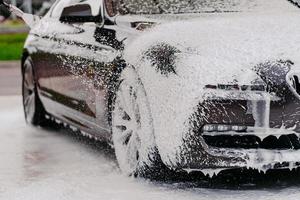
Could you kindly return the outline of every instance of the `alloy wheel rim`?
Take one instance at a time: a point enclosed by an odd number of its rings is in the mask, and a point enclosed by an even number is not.
[[[35,85],[33,75],[33,71],[32,66],[29,61],[26,61],[24,64],[23,84],[23,101],[25,116],[26,119],[29,123],[33,118],[35,110]]]
[[[139,108],[137,101],[137,91],[131,86],[125,83],[122,83],[118,92],[115,107],[113,126],[114,132],[114,143],[118,145],[120,154],[122,155],[120,166],[121,164],[125,170],[129,173],[134,173],[134,171],[137,167],[139,163],[140,157],[141,140],[139,134],[141,127],[140,115]]]

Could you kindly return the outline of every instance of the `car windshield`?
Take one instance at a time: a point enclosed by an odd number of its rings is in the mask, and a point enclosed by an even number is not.
[[[126,13],[135,14],[166,14],[170,13],[174,14],[187,13],[194,13],[217,12],[237,12],[258,10],[265,11],[274,9],[281,10],[286,8],[290,9],[295,8],[294,4],[300,3],[300,0],[121,0],[121,10]]]

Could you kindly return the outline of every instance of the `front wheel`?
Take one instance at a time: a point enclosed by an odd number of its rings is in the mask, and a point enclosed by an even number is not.
[[[166,167],[162,162],[155,144],[154,133],[152,118],[149,106],[144,88],[141,82],[132,68],[126,68],[121,75],[121,82],[117,92],[114,106],[112,114],[112,137],[119,166],[123,173],[130,176],[136,176],[149,177],[159,176],[165,171]]]

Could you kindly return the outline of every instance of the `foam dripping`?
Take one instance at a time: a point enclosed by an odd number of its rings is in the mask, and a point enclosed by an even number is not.
[[[270,104],[271,98],[270,100],[270,95],[266,93],[260,95],[264,96],[263,97],[263,100],[253,100],[252,103],[253,108],[252,110],[252,114],[255,121],[255,127],[260,128],[269,129],[270,115]]]
[[[218,175],[221,172],[227,169],[225,168],[219,168],[215,169],[182,169],[188,173],[195,172],[201,172],[205,175],[203,176],[209,176],[209,178],[211,178]]]
[[[259,130],[264,132],[264,134],[260,134],[259,138],[260,137],[262,139],[272,134],[270,130],[270,109],[271,99],[270,94],[266,93],[262,93],[263,100],[253,100],[251,101],[252,107],[252,113],[255,123],[255,128],[259,129]]]
[[[265,101],[264,105],[265,103],[264,110],[265,108],[264,113],[264,121],[263,125],[265,129],[269,129],[270,128],[269,123],[270,125],[270,104],[271,102],[270,95],[266,93],[264,95]]]

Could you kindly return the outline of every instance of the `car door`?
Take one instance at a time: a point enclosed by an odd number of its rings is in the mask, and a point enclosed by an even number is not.
[[[72,97],[68,94],[71,90],[67,80],[72,77],[68,71],[64,66],[63,59],[61,59],[67,55],[65,53],[69,48],[66,41],[63,41],[63,35],[75,35],[82,32],[82,28],[59,22],[59,18],[64,7],[74,4],[75,0],[61,0],[56,2],[49,12],[33,29],[30,36],[30,42],[37,50],[30,50],[35,53],[30,54],[32,55],[36,70],[36,75],[38,78],[38,82],[40,90],[40,95],[43,102],[47,104],[47,107],[51,107],[46,111],[59,118],[70,118],[72,114],[71,103],[76,101],[72,101]]]
[[[54,73],[51,79],[51,84],[53,88],[53,94],[55,97],[55,111],[57,115],[84,128],[98,130],[101,128],[106,132],[110,131],[105,119],[106,109],[106,86],[104,82],[103,70],[107,69],[108,63],[113,62],[118,53],[115,48],[109,45],[99,42],[99,38],[105,37],[96,33],[102,32],[104,22],[98,17],[96,21],[85,19],[86,13],[86,5],[93,9],[91,12],[96,15],[103,16],[102,11],[102,1],[96,0],[90,0],[88,1],[82,1],[66,5],[60,15],[53,16],[57,21],[55,33],[52,38],[55,43],[55,51],[48,57],[55,57],[56,62],[53,68]]]
[[[51,79],[61,73],[63,72],[57,70],[60,65],[58,57],[56,55],[61,52],[60,45],[59,41],[54,39],[56,34],[63,34],[78,31],[71,27],[65,26],[62,23],[60,26],[64,26],[63,28],[58,28],[57,19],[52,17],[51,14],[57,8],[59,8],[69,2],[66,0],[56,1],[55,3],[47,14],[40,21],[37,25],[33,27],[28,36],[27,41],[25,45],[32,59],[35,69],[35,74],[37,81],[40,97],[48,112],[52,114],[56,113],[57,108],[52,106],[56,98],[53,85]]]

